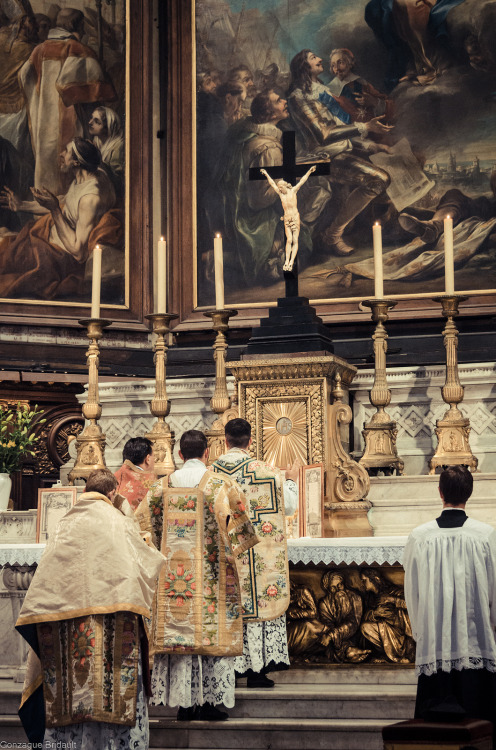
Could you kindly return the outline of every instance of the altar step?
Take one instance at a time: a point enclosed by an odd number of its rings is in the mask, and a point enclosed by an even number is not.
[[[151,748],[158,750],[169,748],[189,748],[193,750],[240,748],[249,750],[383,750],[381,731],[385,725],[413,717],[416,687],[413,670],[363,665],[359,668],[313,669],[298,670],[294,669],[271,676],[277,680],[274,689],[262,690],[249,689],[244,686],[236,688],[236,706],[229,711],[229,720],[225,722],[175,722],[176,710],[163,707],[150,707]]]
[[[357,668],[348,668],[291,670],[273,675],[277,686],[268,690],[254,690],[241,686],[236,689],[236,706],[229,711],[230,719],[225,722],[176,722],[176,708],[150,706],[150,749],[189,748],[193,750],[235,750],[346,750],[382,750],[381,730],[385,725],[413,717],[415,697],[415,681],[413,669],[364,666]],[[6,742],[24,742],[25,737],[17,715],[18,702],[21,686],[8,680],[0,680],[0,739]]]

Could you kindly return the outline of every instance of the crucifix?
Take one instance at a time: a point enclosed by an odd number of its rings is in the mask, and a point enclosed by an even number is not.
[[[279,195],[284,211],[284,219],[287,242],[286,262],[284,266],[285,292],[285,297],[298,297],[298,271],[296,254],[299,230],[299,216],[296,204],[296,191],[311,174],[320,175],[328,175],[330,171],[330,166],[328,162],[312,164],[308,163],[296,164],[295,131],[284,131],[282,135],[283,159],[282,165],[269,167],[262,169],[255,167],[249,168],[249,180],[269,179],[270,184]],[[278,187],[274,180],[282,180]]]

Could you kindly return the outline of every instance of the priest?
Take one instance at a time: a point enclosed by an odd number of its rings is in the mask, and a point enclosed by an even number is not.
[[[285,503],[289,516],[295,512],[298,493],[295,481],[298,471],[295,467],[285,473],[264,462],[252,459],[248,451],[251,440],[251,426],[245,419],[236,418],[226,423],[225,438],[228,451],[211,466],[215,471],[235,479],[247,497],[250,517],[257,534],[262,540],[256,549],[249,550],[241,558],[240,582],[243,595],[243,653],[236,661],[236,672],[247,676],[247,686],[255,688],[268,688],[274,686],[274,682],[266,676],[267,672],[283,668],[290,663],[288,651],[285,613],[289,605],[289,572],[285,531]]]
[[[167,564],[159,578],[151,628],[153,663],[152,679],[153,703],[179,707],[177,720],[225,720],[229,715],[217,707],[223,703],[228,709],[234,705],[235,681],[234,657],[242,653],[242,632],[241,605],[236,560],[259,542],[245,510],[245,498],[234,481],[207,470],[208,449],[206,436],[198,430],[190,430],[181,435],[179,456],[185,461],[183,468],[160,480],[150,491],[135,513],[143,530],[151,532],[154,543],[167,558]]]
[[[494,722],[496,701],[496,529],[466,516],[465,506],[472,493],[474,477],[465,466],[450,466],[442,471],[438,485],[444,510],[438,518],[414,529],[406,544],[403,562],[405,570],[405,597],[411,622],[413,635],[417,643],[416,670],[418,681],[415,717],[430,720],[446,720],[465,717],[483,719]]]
[[[28,591],[16,625],[17,629],[30,645],[25,685],[19,714],[29,740],[36,746],[79,748],[148,747],[149,736],[147,703],[144,686],[149,682],[147,642],[141,619],[150,616],[157,575],[165,560],[159,552],[145,543],[134,520],[127,517],[112,504],[118,482],[108,469],[94,471],[88,478],[85,492],[59,523],[46,548]]]
[[[146,437],[136,437],[128,439],[123,449],[123,464],[115,474],[118,481],[118,493],[126,498],[131,508],[135,511],[156,479],[153,471],[155,462],[152,442]]]

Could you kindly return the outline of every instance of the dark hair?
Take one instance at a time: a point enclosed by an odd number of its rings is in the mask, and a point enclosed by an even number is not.
[[[226,441],[229,447],[247,448],[251,435],[251,425],[245,420],[241,418],[236,418],[227,422],[225,429],[225,433]]]
[[[128,440],[123,449],[123,461],[128,460],[137,466],[140,466],[148,455],[152,453],[153,445],[149,439],[144,437],[136,437]]]
[[[87,479],[85,491],[88,492],[98,492],[106,496],[118,487],[118,482],[116,478],[109,469],[97,469],[90,474]]]
[[[473,488],[473,476],[466,466],[460,465],[447,466],[441,473],[439,480],[439,489],[443,496],[445,502],[454,505],[465,504],[472,494]]]
[[[244,93],[244,89],[243,85],[236,82],[227,82],[222,84],[217,88],[216,95],[222,101],[229,94],[232,96],[239,96]]]
[[[247,65],[241,64],[231,69],[230,70],[228,74],[228,80],[232,80],[236,78],[240,72],[247,72],[251,75],[253,75],[251,70]]]
[[[258,94],[254,97],[250,109],[253,122],[257,124],[267,123],[271,120],[273,112],[273,105],[269,95],[274,92],[272,89]]]
[[[189,430],[183,433],[180,440],[180,449],[184,459],[187,460],[195,458],[201,458],[205,452],[208,446],[207,438],[202,431],[192,429],[194,430]]]
[[[305,93],[311,89],[312,82],[310,65],[307,59],[312,50],[310,49],[303,49],[293,57],[290,63],[291,82],[288,91],[290,93],[300,87]]]
[[[73,148],[73,157],[81,166],[89,172],[92,173],[96,172],[101,162],[101,154],[99,149],[91,141],[76,136],[73,140],[78,153],[77,155]]]

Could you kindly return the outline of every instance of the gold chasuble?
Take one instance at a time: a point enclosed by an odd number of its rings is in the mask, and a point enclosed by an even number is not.
[[[279,469],[275,469],[265,462],[253,459],[246,452],[239,449],[232,449],[221,457],[210,467],[216,472],[220,472],[231,477],[241,488],[248,501],[250,519],[261,542],[256,549],[250,549],[239,560],[238,569],[240,580],[243,610],[243,620],[248,621],[264,621],[274,619],[284,614],[289,605],[289,571],[286,539],[283,491],[284,475]]]
[[[235,559],[259,542],[245,510],[245,498],[234,482],[207,470],[197,488],[173,488],[165,486],[166,478],[152,488],[135,513],[143,530],[151,532],[153,541],[167,559],[167,564],[160,573],[151,626],[150,642],[152,654],[195,654],[207,656],[233,656],[242,654],[242,623],[239,586]]]
[[[103,494],[86,492],[59,523],[45,550],[27,593],[16,627],[32,648],[29,653],[27,671],[20,713],[26,731],[31,742],[33,725],[37,723],[35,730],[43,737],[44,727],[39,726],[45,713],[47,728],[82,722],[105,722],[132,726],[136,721],[136,707],[141,616],[150,617],[157,576],[165,561],[162,555],[144,542],[134,519],[126,517]]]

